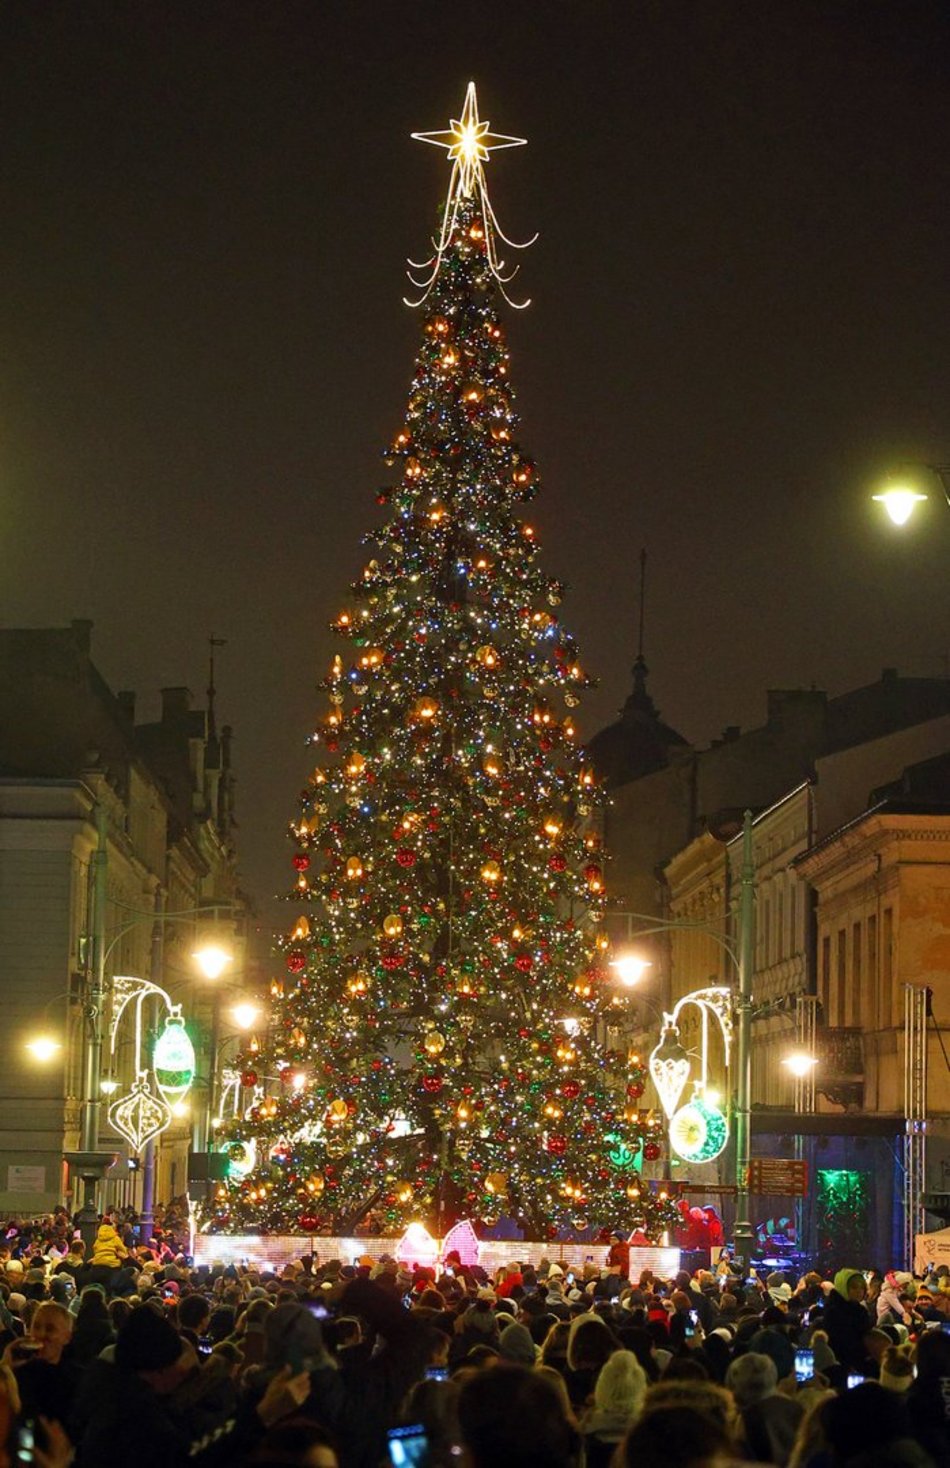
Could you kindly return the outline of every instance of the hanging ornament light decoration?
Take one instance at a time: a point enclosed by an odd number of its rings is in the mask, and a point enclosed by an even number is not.
[[[186,1029],[180,1006],[174,1006],[165,1019],[163,1029],[156,1039],[153,1051],[152,1062],[156,1083],[164,1099],[170,1106],[181,1100],[187,1093],[194,1080],[196,1059],[194,1047]]]
[[[665,1015],[659,1043],[652,1052],[649,1059],[649,1071],[667,1118],[673,1117],[690,1074],[690,1058],[679,1040],[679,1029],[670,1015]]]
[[[154,1096],[151,1092],[146,1072],[141,1072],[128,1093],[109,1107],[109,1122],[127,1141],[136,1154],[140,1152],[145,1143],[165,1130],[172,1120],[171,1110],[164,1100]]]
[[[671,1147],[686,1162],[701,1163],[713,1160],[725,1149],[728,1139],[728,1124],[725,1116],[719,1108],[710,1104],[698,1093],[692,1100],[675,1112],[670,1123],[669,1133]]]

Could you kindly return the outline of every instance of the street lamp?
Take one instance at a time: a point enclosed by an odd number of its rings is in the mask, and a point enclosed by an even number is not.
[[[261,1012],[258,1006],[251,1001],[241,1001],[232,1006],[231,1017],[240,1030],[245,1031],[252,1028],[260,1016]]]
[[[783,1058],[781,1062],[797,1080],[804,1080],[818,1063],[818,1058],[804,1051],[799,1051],[792,1052]]]
[[[191,954],[203,975],[210,980],[215,980],[221,977],[225,970],[233,961],[233,955],[218,943],[206,943]]]
[[[922,462],[912,463],[902,466],[901,477],[890,476],[891,480],[882,491],[871,496],[874,501],[882,504],[892,523],[899,527],[905,525],[913,514],[918,504],[928,500],[928,494],[915,485],[915,478],[919,477],[922,471],[939,482],[946,503],[950,507],[950,465],[939,465]]]
[[[632,953],[618,955],[616,959],[611,961],[609,966],[614,969],[620,982],[627,988],[632,988],[642,979],[648,969],[652,967],[652,962]]]
[[[27,1042],[25,1047],[30,1053],[34,1059],[43,1064],[48,1063],[54,1059],[63,1048],[61,1043],[49,1035],[40,1035]]]
[[[735,1143],[733,1166],[736,1204],[733,1237],[735,1254],[749,1261],[754,1242],[754,1233],[751,1222],[748,1180],[750,1149],[751,1089],[751,1025],[753,1012],[754,924],[755,869],[751,810],[746,810],[743,817],[737,943],[703,922],[651,919],[652,926],[638,930],[640,935],[678,931],[703,932],[720,946],[734,969],[735,980],[728,990],[729,1014],[735,1041],[734,1131]],[[661,1035],[661,1059],[681,1062],[686,1055],[671,1032]],[[620,966],[625,960],[621,957],[614,963],[621,981],[631,987],[637,980],[624,979]],[[696,991],[698,997],[715,991]]]

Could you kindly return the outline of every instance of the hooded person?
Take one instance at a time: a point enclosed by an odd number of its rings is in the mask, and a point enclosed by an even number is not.
[[[537,1363],[538,1353],[528,1328],[519,1322],[512,1322],[504,1327],[499,1336],[499,1355],[503,1360],[532,1367]]]
[[[868,1354],[863,1340],[871,1328],[871,1321],[865,1305],[866,1283],[862,1272],[846,1268],[835,1273],[832,1288],[827,1297],[822,1325],[828,1336],[829,1343],[839,1363],[849,1371],[858,1372],[862,1370]]]
[[[619,1349],[611,1355],[602,1367],[594,1388],[593,1405],[583,1424],[586,1468],[608,1468],[618,1445],[641,1413],[647,1389],[647,1377],[634,1352]]]
[[[111,1270],[120,1268],[128,1256],[128,1251],[115,1228],[109,1220],[103,1219],[98,1228],[90,1261],[92,1266]]]

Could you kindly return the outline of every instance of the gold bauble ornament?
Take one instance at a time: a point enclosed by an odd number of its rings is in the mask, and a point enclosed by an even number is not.
[[[402,1204],[406,1204],[412,1201],[414,1191],[411,1182],[404,1180],[397,1183],[394,1190],[396,1195],[397,1201]]]
[[[310,1179],[307,1185],[308,1191],[314,1196],[318,1196],[323,1193],[325,1186],[325,1180],[324,1175],[316,1172]]]
[[[427,1053],[431,1056],[436,1056],[442,1053],[445,1047],[445,1038],[439,1031],[433,1030],[427,1033],[424,1038],[424,1047]]]
[[[485,1187],[488,1192],[500,1197],[506,1196],[508,1191],[508,1177],[505,1173],[496,1171],[488,1174],[485,1179]]]
[[[329,1110],[332,1119],[337,1122],[344,1121],[348,1114],[348,1110],[346,1102],[342,1098],[338,1098],[330,1103]]]
[[[382,925],[385,936],[391,939],[399,938],[403,931],[403,920],[398,914],[390,913],[384,919]]]

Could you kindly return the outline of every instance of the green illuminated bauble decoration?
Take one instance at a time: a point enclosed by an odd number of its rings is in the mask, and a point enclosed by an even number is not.
[[[153,1052],[152,1060],[156,1083],[166,1102],[173,1104],[184,1096],[191,1086],[195,1072],[195,1050],[180,1015],[171,1014],[166,1017],[165,1027],[156,1040]]]
[[[626,1171],[635,1168],[637,1161],[637,1155],[623,1140],[617,1133],[611,1133],[604,1136],[604,1143],[608,1160],[612,1166],[619,1171]]]
[[[725,1149],[728,1139],[728,1127],[725,1115],[716,1107],[710,1106],[699,1097],[694,1099],[676,1111],[670,1121],[669,1136],[671,1147],[683,1160],[696,1163],[710,1161],[716,1157]]]

